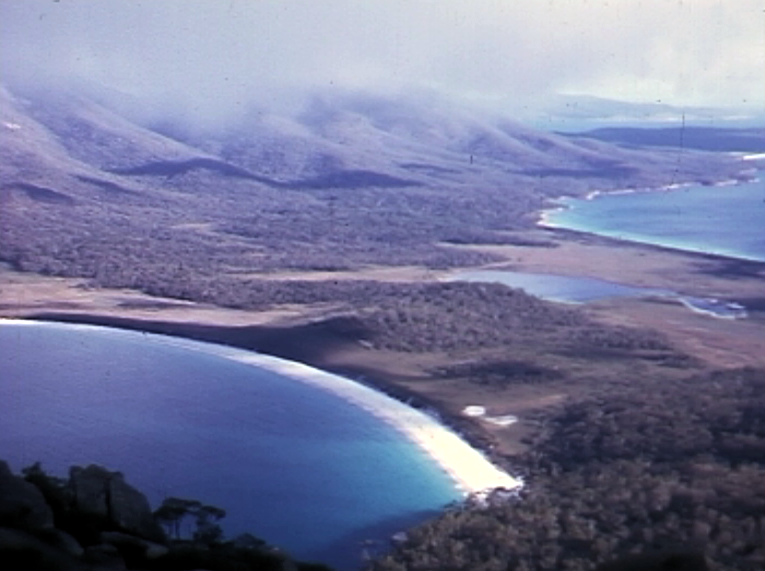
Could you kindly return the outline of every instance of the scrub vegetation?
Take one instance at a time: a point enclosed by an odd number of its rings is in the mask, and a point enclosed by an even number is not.
[[[79,287],[118,296],[118,287],[159,297],[151,318],[131,319],[133,309],[125,304],[122,317],[98,315],[84,306],[64,307],[70,312],[46,317],[118,325],[233,344],[360,376],[392,394],[438,410],[442,417],[527,483],[519,497],[500,493],[474,499],[407,533],[408,540],[370,565],[377,571],[441,569],[588,570],[623,553],[686,547],[706,555],[721,571],[753,571],[765,565],[765,372],[759,368],[712,371],[702,350],[680,349],[666,333],[598,319],[590,309],[550,303],[501,285],[438,282],[430,278],[432,271],[512,261],[462,244],[515,245],[534,250],[554,248],[555,243],[532,232],[538,211],[552,197],[628,187],[654,187],[689,180],[714,181],[742,177],[740,162],[728,155],[685,150],[681,157],[673,149],[629,149],[590,139],[539,133],[504,120],[491,121],[379,100],[331,100],[296,119],[252,118],[233,133],[190,133],[176,124],[141,125],[89,99],[3,91],[0,148],[0,271],[80,279]],[[176,300],[255,313],[287,308],[312,318],[267,326],[228,327],[163,319]],[[180,499],[163,507],[160,517],[173,534],[185,514],[202,521],[199,540],[218,541],[217,510]],[[486,404],[493,414],[518,416],[518,425],[495,427],[459,414],[469,404]],[[412,266],[421,279],[405,281],[362,279],[365,269]],[[39,317],[43,315],[3,298],[3,310]]]
[[[670,551],[681,547],[706,554],[714,570],[756,571],[765,566],[765,376],[762,370],[742,369],[695,375],[675,380],[648,378],[630,386],[608,386],[548,416],[523,459],[528,485],[517,497],[497,494],[486,499],[476,498],[409,532],[405,543],[370,567],[378,571],[440,569],[588,570],[621,554]]]

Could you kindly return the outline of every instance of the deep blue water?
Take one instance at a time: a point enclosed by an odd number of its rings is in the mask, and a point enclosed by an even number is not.
[[[346,569],[356,566],[360,540],[385,538],[461,497],[450,478],[424,453],[388,424],[333,394],[302,382],[206,352],[168,344],[159,336],[109,329],[47,324],[23,325],[0,322],[0,458],[8,460],[15,471],[38,460],[52,474],[64,475],[71,464],[98,463],[125,473],[127,481],[146,493],[155,507],[167,495],[193,498],[228,510],[223,525],[229,537],[246,530],[301,557],[327,562]]]
[[[668,190],[611,194],[601,194],[590,200],[566,198],[560,200],[561,208],[546,213],[544,223],[550,226],[593,233],[611,237],[692,251],[716,254],[751,260],[765,261],[765,171],[758,171],[758,181],[731,186],[691,186]]]

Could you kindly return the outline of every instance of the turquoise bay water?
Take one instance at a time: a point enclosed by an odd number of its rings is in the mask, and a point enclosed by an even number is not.
[[[71,464],[98,463],[125,473],[128,481],[146,493],[155,507],[167,495],[193,498],[228,510],[223,526],[229,537],[246,530],[303,558],[320,560],[346,570],[357,565],[361,540],[370,539],[386,540],[391,534],[417,522],[461,496],[450,478],[430,457],[386,423],[329,392],[271,372],[205,352],[166,343],[161,336],[101,328],[52,324],[0,323],[0,457],[9,461],[15,470],[39,460],[47,471],[62,476]]]
[[[543,225],[581,231],[628,240],[698,252],[717,254],[750,260],[765,261],[765,171],[757,171],[758,181],[728,186],[690,186],[667,190],[656,190],[641,192],[601,194],[589,200],[564,198],[559,201],[562,207],[545,213]]]

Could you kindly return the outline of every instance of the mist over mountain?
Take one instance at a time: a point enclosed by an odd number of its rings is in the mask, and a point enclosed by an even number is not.
[[[11,87],[0,90],[0,267],[12,276],[81,277],[74,289],[110,297],[116,312],[129,314],[132,302],[161,318],[163,306],[266,310],[300,307],[312,321],[291,327],[223,327],[233,336],[204,339],[229,343],[234,335],[294,359],[326,358],[362,347],[381,362],[398,363],[424,355],[420,370],[437,372],[394,391],[415,391],[418,385],[458,387],[470,401],[519,403],[524,398],[556,403],[549,417],[523,409],[518,413],[553,429],[525,441],[536,450],[527,465],[536,490],[520,502],[451,512],[424,527],[377,569],[400,569],[394,558],[430,562],[466,552],[480,562],[489,544],[498,570],[517,560],[549,561],[549,544],[565,559],[576,558],[584,570],[625,548],[650,544],[645,528],[679,543],[696,532],[690,507],[679,531],[675,498],[702,498],[710,529],[730,529],[745,542],[754,537],[752,492],[762,480],[760,468],[732,469],[741,458],[762,458],[749,417],[735,411],[763,392],[759,369],[725,372],[725,376],[683,377],[700,370],[707,347],[690,344],[700,357],[676,349],[662,331],[595,321],[586,310],[566,308],[498,284],[374,280],[364,270],[401,269],[418,272],[510,262],[479,246],[516,245],[538,252],[564,247],[549,234],[534,231],[539,211],[550,198],[627,187],[654,187],[688,181],[714,182],[741,176],[745,163],[736,156],[672,147],[634,148],[581,136],[564,136],[527,127],[508,117],[420,94],[408,98],[360,91],[317,95],[295,114],[254,108],[235,122],[195,124],[175,115],[148,118],[108,99],[80,91],[44,91]],[[761,548],[748,543],[732,554],[719,533],[708,539],[729,570],[748,557],[754,571]],[[607,542],[580,541],[575,525],[594,530],[601,520]],[[669,485],[666,500],[646,511],[645,490],[660,490]],[[721,462],[710,466],[710,431],[715,430]],[[47,307],[81,312],[82,304],[53,301]],[[374,361],[348,369],[366,375],[378,366]],[[191,323],[186,330],[204,335],[206,325]],[[572,409],[561,403],[559,394],[570,394]],[[476,442],[495,442],[475,429]],[[136,303],[125,294],[148,294]],[[693,487],[679,486],[689,472]],[[129,324],[108,317],[102,324]],[[641,446],[647,456],[633,457]]]
[[[431,408],[502,467],[519,469],[529,492],[518,501],[497,497],[463,505],[413,532],[377,569],[590,569],[622,552],[707,540],[721,571],[761,570],[764,559],[763,395],[763,265],[753,260],[716,256],[702,241],[700,253],[673,252],[673,242],[631,243],[623,221],[668,229],[685,213],[671,197],[709,190],[692,204],[702,233],[714,225],[735,238],[752,218],[734,218],[730,227],[717,223],[717,199],[735,197],[731,183],[759,176],[757,154],[765,148],[763,6],[759,0],[634,0],[574,2],[570,0],[227,0],[108,0],[4,0],[0,2],[0,292],[1,317],[62,319],[176,335],[263,352],[363,380],[410,404]],[[648,297],[602,298],[579,307],[565,306],[501,284],[460,281],[475,268],[520,272],[542,282],[549,276],[650,293]],[[613,240],[592,226],[555,226],[551,210],[602,191],[677,189],[606,197],[625,200]],[[630,200],[638,195],[668,203],[669,214],[655,219]],[[736,212],[758,216],[759,193],[755,201],[734,202]],[[285,508],[299,497],[287,490]]]
[[[646,183],[680,167],[688,170],[688,176],[703,176],[702,162],[691,156],[679,166],[672,151],[650,152],[627,149],[590,139],[566,137],[529,128],[507,117],[456,104],[432,93],[407,96],[382,96],[359,91],[315,95],[296,114],[278,114],[253,107],[239,122],[202,126],[173,115],[162,118],[138,117],[125,106],[86,92],[2,89],[3,153],[8,160],[4,165],[6,179],[96,175],[104,177],[161,174],[160,163],[168,163],[168,176],[184,174],[189,170],[202,170],[266,185],[316,188],[327,177],[326,187],[360,186],[506,185],[510,178],[528,185],[541,177],[565,176],[570,179],[602,179],[604,185]],[[124,183],[146,185],[150,180],[131,178]],[[342,173],[356,173],[347,184],[342,178]],[[369,181],[358,175],[363,172],[369,173]]]
[[[491,256],[448,248],[447,243],[501,243],[514,239],[506,232],[532,228],[538,211],[549,197],[581,194],[596,189],[656,186],[686,180],[710,181],[737,176],[741,167],[732,157],[700,152],[679,153],[674,149],[630,149],[587,138],[567,137],[528,128],[507,117],[456,104],[435,95],[391,96],[349,91],[314,96],[299,112],[280,114],[255,107],[238,121],[203,127],[171,115],[162,119],[138,117],[119,104],[84,91],[49,91],[5,87],[0,94],[0,182],[2,259],[16,269],[99,279],[100,284],[188,295],[189,280],[176,279],[187,271],[212,278],[278,269],[356,268],[370,264],[445,267],[486,262]],[[133,263],[140,251],[141,265]],[[165,271],[174,266],[180,274]]]
[[[587,3],[486,0],[465,3],[459,0],[362,2],[334,0],[319,3],[234,1],[219,4],[193,0],[140,3],[124,0],[112,0],[107,4],[80,1],[10,0],[0,5],[0,65],[3,81],[50,91],[86,86],[124,107],[161,121],[172,114],[186,122],[213,125],[247,116],[252,105],[280,114],[298,111],[315,93],[339,90],[362,91],[388,96],[429,90],[483,108],[530,116],[555,106],[561,93],[679,107],[715,108],[724,107],[762,114],[761,78],[764,72],[760,3],[755,0],[722,3],[716,0],[697,0],[693,3],[637,0]]]

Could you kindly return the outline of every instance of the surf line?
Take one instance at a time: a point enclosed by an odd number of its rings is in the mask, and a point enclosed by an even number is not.
[[[451,478],[455,485],[464,495],[479,494],[498,488],[517,490],[524,483],[497,467],[480,451],[473,447],[454,431],[429,415],[359,382],[301,363],[233,347],[208,343],[182,338],[160,335],[166,342],[193,350],[201,350],[218,356],[273,372],[299,382],[303,382],[332,393],[387,423],[425,452]]]
[[[426,413],[411,407],[383,393],[353,380],[300,363],[257,353],[224,347],[220,355],[239,362],[252,365],[328,391],[361,408],[390,425],[428,454],[450,477],[464,495],[485,492],[494,488],[516,489],[522,485],[521,480],[513,477],[496,466],[481,452],[474,448],[455,432]]]
[[[299,382],[305,383],[330,392],[387,423],[425,452],[452,480],[457,488],[465,495],[477,494],[498,488],[513,490],[520,488],[523,482],[497,467],[480,451],[473,447],[454,431],[431,416],[383,393],[353,380],[301,363],[229,346],[166,335],[97,325],[2,318],[0,325],[34,326],[41,325],[74,329],[99,330],[130,335],[146,335],[161,343],[197,352],[201,352],[273,372]]]

